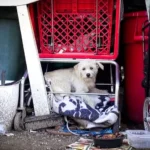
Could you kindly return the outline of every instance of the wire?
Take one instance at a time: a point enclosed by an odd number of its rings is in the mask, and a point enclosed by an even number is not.
[[[69,129],[68,120],[66,116],[64,116],[64,120],[66,121],[66,126],[68,131],[73,134],[77,136],[79,136],[81,135],[73,132]]]

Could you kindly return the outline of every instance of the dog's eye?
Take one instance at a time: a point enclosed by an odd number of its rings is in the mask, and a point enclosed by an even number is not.
[[[90,70],[93,70],[93,67],[90,67]]]
[[[84,70],[85,70],[85,68],[81,69]]]

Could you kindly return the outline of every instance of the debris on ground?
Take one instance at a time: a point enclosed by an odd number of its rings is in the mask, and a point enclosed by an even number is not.
[[[65,150],[66,146],[72,143],[73,143],[79,139],[79,137],[77,136],[68,136],[58,135],[50,134],[46,132],[38,132],[34,133],[34,134],[27,131],[21,132],[16,132],[15,130],[14,135],[9,137],[1,135],[0,138],[0,150]]]
[[[10,136],[14,136],[14,133],[6,133],[5,136],[10,137]]]
[[[25,132],[11,132],[15,135],[13,136],[8,137],[6,136],[0,136],[0,150],[66,150],[66,147],[68,147],[68,145],[72,144],[78,141],[81,138],[78,136],[73,136],[75,135],[68,136],[51,134],[47,132],[43,131],[39,132],[37,132],[33,134],[27,131],[23,131]],[[123,145],[122,147],[113,149],[109,149],[110,150],[127,150],[128,146],[129,145]],[[107,149],[103,149],[103,150],[107,150]]]
[[[71,144],[66,147],[66,150],[79,150],[77,149],[82,150],[86,150],[84,149],[93,150],[102,150],[102,149],[98,148],[93,145],[93,139],[84,138],[80,138],[79,140]],[[129,146],[125,145],[122,146],[118,148],[112,148],[108,150],[127,150]],[[108,149],[104,149],[103,150],[107,150]]]

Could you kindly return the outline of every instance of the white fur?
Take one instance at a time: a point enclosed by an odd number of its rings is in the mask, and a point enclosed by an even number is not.
[[[95,89],[95,85],[96,77],[98,72],[98,68],[104,69],[103,65],[102,64],[97,62],[94,60],[88,60],[90,59],[82,61],[76,65],[72,68],[66,69],[61,69],[45,73],[45,79],[49,82],[51,82],[53,92],[66,93],[74,92],[79,93],[87,93],[93,91]],[[84,94],[83,98],[88,104],[92,105],[90,101],[90,100],[89,96],[85,95]],[[66,94],[61,94],[64,95]]]

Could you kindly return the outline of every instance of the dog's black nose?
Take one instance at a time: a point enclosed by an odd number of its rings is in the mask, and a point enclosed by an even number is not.
[[[85,74],[88,76],[86,77],[90,77],[90,73]]]

